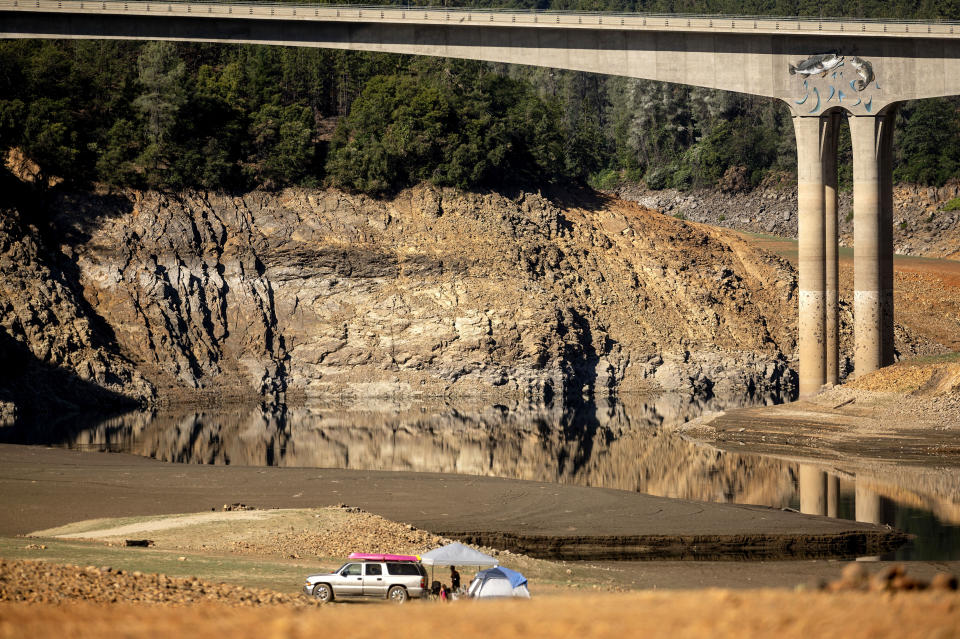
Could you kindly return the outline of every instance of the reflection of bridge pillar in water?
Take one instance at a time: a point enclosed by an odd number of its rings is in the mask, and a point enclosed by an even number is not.
[[[827,499],[828,491],[827,476],[825,472],[814,466],[801,463],[799,470],[800,509],[801,513],[816,515],[827,515]]]
[[[838,507],[840,487],[839,482],[839,478],[835,475],[827,475],[826,482],[827,480],[827,516],[834,518],[838,518]]]
[[[861,522],[877,524],[881,524],[881,502],[880,497],[877,493],[865,486],[863,486],[858,483],[855,494],[855,516],[857,521]]]
[[[855,496],[855,519],[859,522],[877,524],[881,524],[881,500],[879,495],[872,490],[858,482],[856,487]],[[857,561],[878,561],[882,558],[879,556],[868,556],[864,557],[859,557]]]

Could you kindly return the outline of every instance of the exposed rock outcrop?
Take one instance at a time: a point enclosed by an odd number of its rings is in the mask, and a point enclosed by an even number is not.
[[[0,362],[0,425],[12,423],[18,415],[17,403],[22,403],[51,410],[73,405],[120,404],[152,399],[154,395],[153,387],[118,351],[110,336],[110,328],[76,288],[76,265],[65,259],[60,262],[43,248],[38,229],[24,224],[17,209],[0,209]]]
[[[752,247],[732,232],[684,222],[626,202],[569,196],[564,204],[530,193],[511,199],[495,193],[465,193],[422,186],[385,201],[333,191],[293,190],[245,195],[130,193],[119,196],[61,194],[51,202],[42,229],[23,226],[16,211],[6,210],[0,229],[0,339],[23,358],[115,395],[145,402],[300,396],[335,397],[418,396],[550,397],[646,390],[790,392],[795,379],[789,363],[795,349],[796,277],[788,262]],[[0,398],[11,402],[29,392],[22,387]],[[31,392],[47,391],[38,381]]]

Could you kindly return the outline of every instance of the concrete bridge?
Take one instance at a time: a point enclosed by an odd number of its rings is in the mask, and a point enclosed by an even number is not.
[[[853,146],[855,254],[854,262],[855,368],[860,375],[893,362],[892,136],[897,105],[900,101],[960,94],[960,24],[861,20],[545,12],[402,7],[235,3],[61,0],[0,0],[0,37],[162,40],[317,47],[449,57],[567,69],[677,83],[778,98],[792,110],[798,149],[799,226],[799,336],[801,396],[838,381],[837,188],[836,136],[842,117],[848,116]]]

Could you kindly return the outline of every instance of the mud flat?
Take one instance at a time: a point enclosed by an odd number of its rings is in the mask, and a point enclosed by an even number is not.
[[[878,554],[905,542],[905,536],[886,527],[805,515],[764,507],[665,499],[633,492],[471,476],[297,468],[269,468],[170,464],[123,454],[104,454],[5,445],[0,447],[0,508],[7,514],[0,522],[0,534],[22,534],[86,519],[204,511],[237,501],[260,508],[303,508],[343,503],[435,533],[460,537],[535,556],[572,559],[613,559],[685,557],[806,557],[832,555]]]

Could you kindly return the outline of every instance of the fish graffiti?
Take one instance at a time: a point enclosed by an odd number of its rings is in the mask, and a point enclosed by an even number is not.
[[[863,91],[873,81],[874,77],[873,67],[871,63],[856,56],[851,59],[851,64],[859,77],[855,82],[854,88],[858,91]]]
[[[826,53],[811,56],[795,65],[790,63],[788,72],[792,75],[805,75],[809,76],[819,74],[823,77],[831,70],[841,65],[843,61],[844,57],[835,53]]]
[[[803,79],[802,86],[803,94],[798,96],[794,103],[808,108],[812,103],[809,113],[817,113],[826,103],[835,101],[849,108],[858,107],[865,109],[869,114],[872,110],[873,100],[872,89],[880,90],[872,63],[858,56],[852,56],[847,59],[838,51],[812,55],[796,63],[788,63],[789,74]],[[850,97],[844,91],[847,87],[855,93]],[[847,67],[847,77],[844,79],[844,67]],[[843,101],[849,97],[848,102]]]

